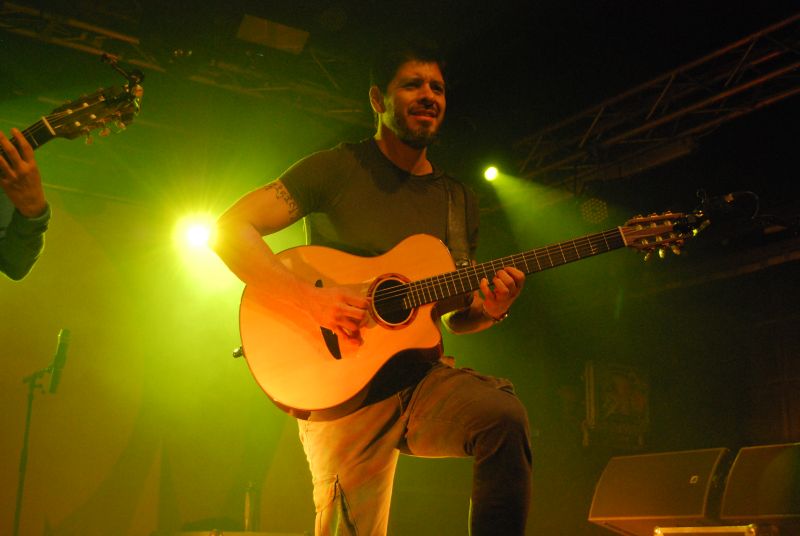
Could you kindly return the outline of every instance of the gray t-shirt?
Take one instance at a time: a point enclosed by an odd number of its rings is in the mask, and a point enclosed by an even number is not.
[[[322,245],[362,256],[371,256],[383,254],[409,235],[423,233],[435,236],[447,244],[448,189],[462,189],[462,185],[438,168],[428,175],[415,176],[399,168],[384,156],[372,138],[358,143],[345,143],[331,149],[315,153],[301,160],[285,172],[280,179],[305,215],[306,238],[309,244]],[[470,257],[474,258],[478,235],[478,206],[474,194],[465,187],[467,241],[470,251]]]

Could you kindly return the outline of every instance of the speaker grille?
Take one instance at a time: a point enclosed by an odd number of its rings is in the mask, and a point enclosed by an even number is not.
[[[652,536],[655,526],[680,526],[709,524],[713,518],[719,495],[720,476],[726,467],[729,451],[724,448],[718,448],[618,457],[612,458],[608,463],[596,487],[588,520],[618,533],[639,536]]]
[[[800,443],[750,447],[741,448],[729,474],[722,503],[720,518],[727,521],[764,522],[775,522],[783,520],[795,520],[800,522]]]

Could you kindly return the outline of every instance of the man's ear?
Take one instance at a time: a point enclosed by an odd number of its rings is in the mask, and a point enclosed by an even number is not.
[[[383,94],[379,87],[375,86],[370,86],[369,93],[370,103],[373,111],[377,114],[385,112],[385,107],[383,99]]]

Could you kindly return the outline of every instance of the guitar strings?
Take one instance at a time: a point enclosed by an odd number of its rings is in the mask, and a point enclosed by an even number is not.
[[[99,106],[106,101],[99,100],[86,106],[76,107],[76,110],[65,110],[49,114],[44,116],[44,119],[52,126],[63,118],[70,115],[80,112],[83,114],[88,111]],[[33,138],[38,132],[51,130],[47,126],[44,121],[40,120],[20,132],[27,138]],[[6,155],[4,151],[0,150],[0,154]]]
[[[43,117],[50,123],[55,123],[60,121],[67,116],[76,115],[84,115],[95,108],[107,106],[113,101],[98,97],[92,102],[84,101],[84,102],[71,108],[67,108],[63,110],[55,111]],[[47,128],[41,120],[36,123],[24,131],[36,131]],[[64,106],[69,107],[71,103]]]
[[[21,131],[21,134],[27,139],[33,139],[33,134],[39,131],[39,130],[46,129],[41,120]],[[7,157],[6,152],[0,147],[0,156]]]
[[[43,131],[50,133],[60,126],[58,124],[64,117],[74,115],[78,117],[84,116],[88,112],[97,107],[108,106],[117,100],[116,98],[111,100],[104,97],[94,97],[94,102],[88,103],[89,99],[85,100],[82,105],[75,106],[75,109],[70,108],[60,111],[55,111],[31,125],[20,132],[28,141],[33,141],[36,146],[34,149],[40,144],[36,138],[37,134]],[[90,124],[95,124],[99,122],[104,122],[113,114],[105,114],[107,115],[98,121],[95,116]],[[7,157],[6,152],[0,147],[0,156]],[[73,103],[70,103],[64,106],[68,107]],[[92,129],[97,127],[93,125]],[[98,95],[96,93],[91,96]]]
[[[535,262],[537,266],[536,269],[528,269],[528,273],[539,271],[582,258],[579,248],[585,253],[594,254],[614,249],[608,243],[607,237],[613,238],[618,232],[616,229],[572,241],[574,247],[565,249],[562,244],[553,245],[491,261],[452,272],[397,286],[377,292],[381,298],[393,299],[406,294],[408,286],[417,286],[419,290],[425,290],[443,284],[450,284],[473,278],[482,272],[484,276],[488,276],[486,268],[491,265],[492,272],[510,264],[517,266],[523,263],[527,265],[528,261]],[[605,243],[607,249],[599,252],[596,244]],[[553,262],[553,254],[562,257],[563,261]],[[539,259],[547,259],[543,268]]]
[[[482,277],[489,277],[499,269],[510,264],[522,268],[522,264],[497,261],[480,266],[464,269],[460,271],[436,276],[423,280],[397,286],[390,289],[380,290],[374,295],[373,302],[387,311],[394,311],[405,310],[444,298],[466,293],[478,288]],[[559,262],[537,267],[539,271],[559,265],[564,263]],[[564,262],[578,260],[582,256],[573,254],[567,256]],[[537,257],[529,255],[523,258],[538,261]],[[493,270],[487,270],[487,266],[491,266]],[[551,253],[556,251],[551,249]],[[393,306],[391,302],[396,302]]]
[[[465,288],[464,281],[470,282],[482,273],[485,278],[505,266],[525,267],[527,273],[543,270],[621,247],[624,243],[618,229],[613,229],[604,232],[541,248],[468,267],[455,271],[376,291],[373,300],[377,304],[403,299],[411,293],[426,300],[419,303],[435,302],[440,292],[443,297],[470,291],[477,287],[477,283],[469,288]],[[529,262],[536,265],[535,269],[530,268]],[[453,294],[449,292],[451,287],[457,291]],[[463,292],[457,292],[459,283]]]

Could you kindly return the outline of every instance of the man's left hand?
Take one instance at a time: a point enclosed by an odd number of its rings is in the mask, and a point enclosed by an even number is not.
[[[525,279],[525,274],[517,268],[511,267],[505,267],[496,273],[491,286],[487,278],[482,279],[480,283],[480,288],[484,298],[483,306],[485,313],[494,318],[501,318],[508,310],[513,302],[519,295],[524,285]]]

